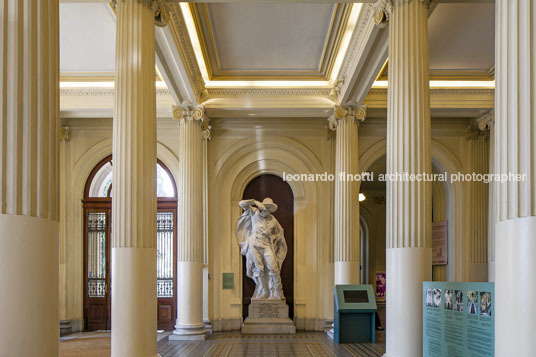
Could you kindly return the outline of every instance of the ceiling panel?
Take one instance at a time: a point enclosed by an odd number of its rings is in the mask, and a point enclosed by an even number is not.
[[[115,62],[115,19],[110,7],[105,3],[60,3],[60,71],[63,75],[74,74],[109,73],[114,72]]]
[[[266,79],[315,77],[315,79],[327,79],[348,20],[351,8],[350,4],[286,3],[212,3],[210,4],[192,4],[191,8],[209,74],[212,79]]]
[[[494,3],[449,4],[445,3],[439,3],[431,15],[429,21],[430,55],[430,69],[435,70],[482,70],[489,71],[494,65],[494,16],[495,7]]]

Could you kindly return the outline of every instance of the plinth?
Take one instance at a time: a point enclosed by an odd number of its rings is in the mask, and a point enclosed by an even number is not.
[[[249,315],[244,322],[240,331],[244,334],[296,334],[296,328],[293,322],[289,317],[289,308],[285,301],[286,300],[272,299],[252,299],[249,308]]]

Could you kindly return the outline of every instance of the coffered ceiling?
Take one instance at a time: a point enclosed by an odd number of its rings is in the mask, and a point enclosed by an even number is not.
[[[290,3],[271,4],[267,3],[204,3],[202,4],[190,4],[190,8],[201,47],[203,57],[209,80],[275,80],[282,79],[305,80],[329,80],[348,20],[352,4]]]

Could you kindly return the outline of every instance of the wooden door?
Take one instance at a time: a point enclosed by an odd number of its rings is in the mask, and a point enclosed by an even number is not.
[[[85,331],[103,330],[109,330],[111,326],[111,316],[110,311],[111,301],[110,296],[111,276],[110,253],[111,213],[110,208],[89,208],[85,209],[84,220],[85,229],[84,242],[86,255],[84,261],[84,285],[85,283],[84,305]]]
[[[177,206],[176,200],[169,202],[166,209],[166,202],[159,201],[158,205],[157,220],[157,304],[158,330],[173,330],[177,316],[176,315],[177,304],[176,301],[176,278],[177,274],[176,253],[175,255],[177,242],[175,225],[177,220],[176,215],[176,208],[171,208]]]
[[[244,191],[243,199],[255,199],[260,201],[269,196],[278,206],[278,210],[273,214],[280,223],[284,230],[284,234],[288,248],[287,255],[281,267],[281,275],[283,290],[289,309],[290,318],[293,319],[294,315],[294,255],[293,251],[294,247],[294,197],[291,187],[283,179],[276,175],[266,174],[254,178],[247,186]],[[246,268],[245,257],[243,257],[242,286],[243,284],[243,299],[242,303],[244,320],[248,315],[248,309],[255,287],[253,280],[246,276]]]
[[[87,180],[83,199],[84,211],[84,317],[86,331],[109,330],[111,326],[111,262],[110,258],[112,185],[111,178],[111,156],[107,156],[95,167]],[[157,199],[157,307],[158,330],[173,330],[176,318],[177,303],[176,296],[176,251],[177,247],[176,238],[177,191],[175,183],[169,170],[162,162],[158,161],[157,172],[157,183],[159,178],[158,173],[167,173],[172,189],[173,195],[163,190],[163,195]],[[96,190],[91,188],[94,178],[96,183]]]

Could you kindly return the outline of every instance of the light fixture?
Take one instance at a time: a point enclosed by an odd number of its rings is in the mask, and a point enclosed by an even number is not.
[[[366,198],[366,197],[363,193],[359,193],[359,202],[361,202],[365,200]]]

